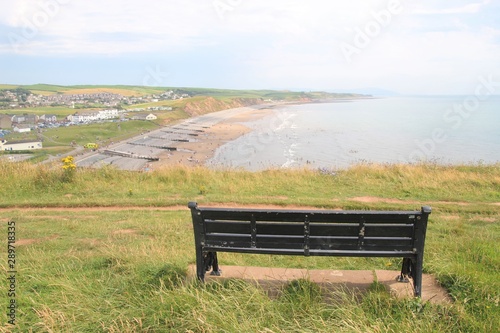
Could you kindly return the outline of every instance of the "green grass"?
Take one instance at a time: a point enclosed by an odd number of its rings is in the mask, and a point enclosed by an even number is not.
[[[408,166],[356,166],[331,176],[308,170],[285,171],[271,170],[254,173],[242,171],[214,171],[202,168],[167,168],[150,173],[127,172],[106,168],[98,170],[78,170],[69,176],[62,171],[60,164],[38,166],[0,162],[0,195],[2,199],[0,215],[6,237],[7,221],[16,221],[17,291],[17,328],[2,327],[0,332],[129,332],[486,332],[496,332],[500,326],[500,244],[500,166],[465,165],[456,167],[427,164]],[[417,209],[422,205],[432,205],[425,250],[424,271],[435,275],[454,300],[452,304],[438,305],[413,299],[398,300],[376,283],[361,298],[340,290],[326,297],[319,287],[306,280],[292,281],[278,297],[270,298],[263,289],[243,281],[234,280],[202,286],[185,279],[187,268],[195,259],[190,213],[187,209],[168,211],[160,207],[172,205],[186,205],[192,199],[202,204],[213,203],[304,205],[323,208],[366,209]],[[220,253],[221,266],[228,265],[332,269],[398,269],[399,260],[380,258],[333,258],[253,255]],[[0,304],[7,304],[6,281],[0,284]],[[5,246],[0,248],[0,257],[7,258]],[[361,201],[355,198],[370,196],[373,200]],[[5,323],[6,315],[3,310],[0,322]],[[61,207],[49,211],[43,207]]]
[[[158,128],[158,125],[151,122],[141,121],[128,121],[124,122],[109,122],[75,126],[63,127],[47,129],[42,132],[44,139],[44,146],[49,147],[55,145],[70,145],[73,140],[79,145],[83,145],[89,142],[96,142],[101,144],[105,144],[111,141],[119,141],[138,134]]]
[[[35,114],[39,116],[46,114],[52,114],[57,116],[60,120],[71,114],[74,114],[76,110],[72,108],[65,106],[47,106],[43,107],[24,108],[20,109],[10,109],[0,110],[2,114],[20,115],[28,113],[29,114]]]

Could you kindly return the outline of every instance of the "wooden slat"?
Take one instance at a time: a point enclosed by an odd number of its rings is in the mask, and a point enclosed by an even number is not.
[[[361,214],[364,218],[366,223],[406,223],[413,220],[416,216],[422,214],[417,211],[374,212],[370,211],[290,211],[272,210],[268,211],[250,210],[225,210],[204,208],[199,210],[201,211],[204,219],[223,220],[251,221],[253,215],[256,221],[277,221],[300,222],[305,221],[305,216],[308,216],[310,222],[322,222],[351,223],[358,220]]]

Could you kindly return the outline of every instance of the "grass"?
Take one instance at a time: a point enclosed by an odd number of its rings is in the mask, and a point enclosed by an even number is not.
[[[39,116],[46,114],[50,114],[57,115],[58,119],[62,119],[71,114],[75,113],[76,110],[67,106],[45,106],[43,107],[24,108],[18,109],[7,109],[1,110],[1,114],[17,115],[28,114],[35,114]]]
[[[8,221],[16,221],[18,327],[1,326],[1,332],[232,332],[496,332],[500,326],[500,205],[500,165],[468,165],[452,167],[429,164],[413,165],[361,165],[329,175],[312,170],[271,170],[255,173],[233,170],[214,171],[202,168],[168,168],[150,173],[125,172],[107,168],[96,170],[79,169],[68,178],[59,164],[38,166],[0,162],[1,201],[0,219],[6,225]],[[200,203],[297,205],[324,208],[365,209],[413,209],[425,204],[433,207],[428,228],[424,264],[424,272],[434,274],[455,300],[452,304],[438,305],[414,299],[397,300],[376,283],[361,298],[340,290],[326,299],[316,285],[306,280],[291,281],[278,297],[270,298],[263,289],[243,281],[233,280],[202,286],[185,279],[187,268],[195,259],[190,213],[187,209],[167,211],[161,207],[172,205],[185,205],[193,199]],[[221,265],[238,265],[330,269],[398,269],[399,262],[395,259],[295,257],[220,253]],[[0,303],[7,304],[6,282],[0,285]],[[6,247],[1,247],[0,257],[7,258]],[[3,310],[0,322],[5,323],[6,315]],[[373,200],[358,200],[367,196]],[[61,207],[50,210],[45,207]]]
[[[59,145],[70,145],[73,140],[78,145],[83,145],[89,142],[96,142],[102,145],[110,142],[111,141],[118,141],[130,137],[158,128],[158,125],[151,122],[143,121],[128,121],[124,122],[109,122],[75,126],[53,128],[45,130],[42,133],[45,139],[44,142],[44,146]]]

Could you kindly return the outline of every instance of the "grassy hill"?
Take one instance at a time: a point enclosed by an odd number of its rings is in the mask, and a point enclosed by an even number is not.
[[[48,95],[57,93],[64,94],[80,94],[102,92],[107,92],[119,94],[126,96],[141,96],[154,94],[163,92],[167,90],[175,90],[185,92],[192,96],[209,96],[219,98],[249,98],[253,99],[257,98],[281,100],[296,100],[306,98],[313,99],[358,97],[363,95],[358,94],[342,93],[310,92],[283,91],[273,90],[245,90],[223,89],[204,88],[188,87],[163,87],[141,86],[115,85],[81,85],[65,86],[45,84],[21,85],[0,84],[0,89],[8,89],[23,88],[31,91],[36,94]]]
[[[331,174],[310,170],[269,170],[255,173],[238,170],[215,171],[202,168],[167,168],[149,173],[126,172],[112,169],[64,171],[59,164],[39,166],[0,162],[0,217],[6,228],[9,221],[14,221],[16,226],[17,304],[16,328],[3,324],[0,332],[350,332],[496,332],[500,323],[500,165],[441,166],[432,164],[406,165],[360,165]],[[438,305],[413,299],[396,299],[376,283],[367,294],[360,297],[341,291],[326,298],[315,285],[307,281],[296,281],[285,288],[278,298],[270,298],[262,288],[237,280],[203,286],[185,280],[188,265],[195,262],[190,214],[185,205],[194,200],[202,204],[269,205],[354,209],[419,209],[423,204],[432,206],[425,249],[424,272],[434,274],[455,300],[452,304]],[[301,257],[225,254],[221,260],[227,265],[338,269],[398,269],[399,260],[379,258],[305,258]],[[0,286],[0,302],[8,305],[6,280]],[[7,245],[0,248],[0,256],[7,258]],[[5,309],[0,316],[2,324],[7,321]]]

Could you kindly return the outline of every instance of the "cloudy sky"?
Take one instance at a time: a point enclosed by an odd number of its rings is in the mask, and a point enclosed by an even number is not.
[[[470,94],[478,84],[478,78],[491,76],[500,82],[500,0],[451,1],[369,0],[309,0],[143,0],[0,0],[0,82],[15,84],[47,83],[64,85],[79,84],[113,84],[251,89],[281,89],[342,91],[375,87],[405,94]]]

